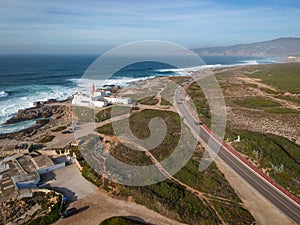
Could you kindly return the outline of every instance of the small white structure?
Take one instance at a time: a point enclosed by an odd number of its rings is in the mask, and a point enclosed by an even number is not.
[[[132,103],[132,99],[131,98],[119,97],[104,97],[105,100],[108,100],[106,101],[112,104],[130,104]]]
[[[83,106],[90,107],[91,105],[91,98],[88,96],[81,93],[76,93],[78,94],[75,94],[72,101],[72,105]]]
[[[91,98],[91,104],[96,107],[106,107],[107,105],[107,100],[105,100],[105,98],[101,95],[99,96],[95,96]]]
[[[103,107],[107,106],[107,102],[102,95],[92,97],[79,93],[74,95],[72,102],[73,105],[89,107],[95,106],[96,107]]]

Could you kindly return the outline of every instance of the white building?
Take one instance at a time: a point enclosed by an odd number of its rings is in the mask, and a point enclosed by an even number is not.
[[[74,95],[72,102],[73,105],[89,107],[94,107],[92,106],[99,107],[103,107],[107,106],[107,102],[103,97],[102,95],[98,96],[91,97],[80,93]]]
[[[132,99],[131,98],[119,97],[104,97],[105,100],[108,100],[106,101],[112,104],[130,104],[132,103]]]
[[[72,101],[72,105],[83,106],[89,107],[92,106],[91,103],[91,98],[88,96],[80,93],[76,93],[78,94],[75,94]]]

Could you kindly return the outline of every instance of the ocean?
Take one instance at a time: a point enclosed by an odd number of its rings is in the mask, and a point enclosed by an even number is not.
[[[32,107],[34,101],[43,101],[53,98],[59,100],[65,99],[75,93],[78,89],[79,82],[82,76],[91,63],[98,57],[94,55],[2,55],[0,57],[0,133],[7,133],[17,131],[33,125],[36,121],[28,121],[8,126],[2,124],[8,119],[17,113],[19,109]],[[116,72],[106,84],[115,84],[125,86],[130,82],[157,76],[171,76],[182,75],[182,69],[175,68],[169,65],[153,62],[145,62],[130,65]],[[234,65],[267,64],[275,62],[275,58],[248,57],[210,56],[205,57],[201,57],[207,65],[196,68],[215,67]],[[193,70],[194,68],[186,68],[186,70]]]

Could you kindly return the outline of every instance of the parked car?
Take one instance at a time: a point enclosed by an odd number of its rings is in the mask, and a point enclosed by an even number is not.
[[[61,214],[62,219],[63,218],[66,218],[78,213],[78,210],[75,208],[71,208],[69,209],[68,209]]]

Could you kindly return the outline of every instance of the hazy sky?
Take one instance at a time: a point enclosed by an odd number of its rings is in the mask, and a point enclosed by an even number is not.
[[[118,0],[93,0],[82,1],[76,0],[51,0],[47,1],[37,0],[0,0],[0,54],[15,53],[96,53],[127,42],[154,39],[174,42],[190,48],[195,47],[236,44],[253,42],[291,36],[300,37],[300,0],[294,0],[209,0],[205,1],[197,0],[170,1],[154,0],[145,1],[141,0],[122,1]]]

